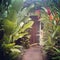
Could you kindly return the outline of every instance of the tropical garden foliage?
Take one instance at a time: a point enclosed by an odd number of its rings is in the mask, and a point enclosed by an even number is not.
[[[59,3],[60,3],[60,1],[59,0],[56,1],[56,0],[49,0],[46,2],[47,4],[46,5],[49,6],[46,8],[46,7],[43,7],[44,11],[42,11],[42,13],[41,13],[41,17],[43,17],[41,18],[41,22],[44,24],[43,32],[44,31],[44,37],[43,37],[44,43],[45,43],[44,46],[46,51],[47,51],[47,57],[48,57],[48,60],[60,60],[60,8],[59,8]],[[49,2],[49,4],[47,2]],[[45,11],[45,12],[44,12]],[[42,14],[43,13],[43,14]]]
[[[44,41],[44,50],[46,51],[48,60],[60,60],[60,0],[47,0],[37,1],[34,3],[35,7],[33,8],[33,5],[29,4],[29,6],[24,7],[24,1],[22,0],[1,0],[0,3],[0,60],[15,60],[16,58],[20,53],[21,56],[23,49],[21,48],[25,47],[23,48],[28,48],[29,46],[29,38],[30,36],[28,32],[29,28],[31,28],[31,27],[33,23],[33,22],[27,14],[30,13],[28,12],[32,10],[30,9],[34,10],[32,9],[40,9],[40,11],[38,12],[37,12],[40,17],[40,21],[44,24],[44,29],[43,27],[44,35],[43,39]],[[38,13],[40,12],[40,14]]]
[[[40,19],[39,20],[44,24],[44,28],[43,29],[44,33],[43,36],[44,34],[43,38],[44,42],[43,46],[44,44],[44,49],[47,53],[47,56],[48,60],[60,60],[60,0],[42,0],[36,1],[38,0],[33,0],[34,2],[35,7],[32,9],[35,9],[36,10],[38,15],[36,16],[40,16]]]
[[[22,0],[10,0],[12,1],[8,0],[2,0],[0,6],[1,10],[0,15],[1,13],[0,18],[0,59],[3,60],[15,60],[18,55],[20,54],[20,56],[22,52],[22,48],[26,46],[22,45],[18,45],[16,42],[20,37],[20,41],[22,38],[22,41],[24,36],[27,38],[23,39],[29,41],[29,36],[30,36],[28,32],[27,31],[30,27],[31,29],[31,27],[33,23],[33,21],[31,21],[30,17],[29,19],[29,15],[28,17],[27,15],[29,11],[33,6],[29,6],[29,8],[26,7],[25,9],[23,3],[24,5],[24,1]],[[25,43],[24,41],[23,45]],[[27,44],[28,46],[28,43]]]

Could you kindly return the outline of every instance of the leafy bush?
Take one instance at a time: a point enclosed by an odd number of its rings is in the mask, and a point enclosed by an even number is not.
[[[60,51],[59,53],[60,49],[60,40],[59,42],[60,38],[59,40],[60,36],[60,20],[59,16],[60,12],[59,14],[54,14],[58,11],[54,12],[51,13],[53,17],[53,20],[52,18],[51,20],[52,17],[49,17],[51,16],[45,13],[44,16],[42,13],[41,17],[42,15],[41,21],[44,25],[44,30],[43,28],[44,33],[44,37],[43,38],[45,43],[44,47],[45,45],[45,49],[47,52],[48,60],[60,60],[59,56],[60,58]],[[47,16],[47,17],[46,18],[46,16]],[[59,19],[58,20],[58,18],[59,18]]]
[[[22,53],[22,50],[21,50],[23,46],[17,45],[15,43],[16,40],[20,38],[23,38],[24,36],[29,34],[26,30],[30,28],[31,28],[31,27],[33,23],[33,20],[32,22],[30,18],[29,20],[29,16],[26,16],[29,11],[32,7],[31,5],[29,8],[25,7],[27,8],[23,8],[23,2],[24,4],[23,0],[12,0],[10,5],[9,5],[7,10],[8,11],[4,10],[5,15],[2,16],[4,17],[0,16],[0,22],[1,20],[0,25],[1,23],[0,28],[0,59],[3,60],[15,60],[15,59],[18,55]],[[6,12],[8,13],[5,13]]]

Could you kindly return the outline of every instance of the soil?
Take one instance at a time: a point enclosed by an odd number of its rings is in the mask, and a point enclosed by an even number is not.
[[[40,45],[36,45],[32,46],[28,49],[27,49],[22,57],[22,59],[20,58],[17,59],[20,60],[48,60],[46,58],[46,54],[45,53]]]

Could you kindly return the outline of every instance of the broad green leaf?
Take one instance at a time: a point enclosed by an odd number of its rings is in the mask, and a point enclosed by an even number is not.
[[[11,43],[10,44],[6,44],[3,46],[7,49],[10,48],[14,48],[12,47],[16,44],[15,43]]]
[[[29,33],[27,32],[23,32],[25,33],[16,34],[13,38],[13,40],[18,40],[16,39],[21,38],[25,35]]]
[[[20,53],[22,52],[20,50],[15,48],[13,48],[9,49],[13,52]]]
[[[56,49],[56,52],[60,54],[60,49],[58,49],[54,47],[53,48],[55,51]]]
[[[30,21],[24,25],[20,30],[19,33],[23,32],[27,29],[32,27],[30,26],[32,26],[34,22],[32,21]]]
[[[15,45],[14,48],[21,49],[19,48],[23,48],[23,47],[19,45]]]
[[[57,32],[59,28],[58,26],[54,32],[53,31],[52,38],[54,38],[54,37]]]
[[[7,19],[15,23],[16,22],[17,24],[17,18],[18,20],[17,16],[17,12],[13,9],[11,8],[10,7],[9,12],[7,16]]]
[[[9,35],[13,33],[16,27],[16,23],[11,22],[13,21],[8,20],[4,20],[4,26],[3,27],[7,35],[9,34]]]

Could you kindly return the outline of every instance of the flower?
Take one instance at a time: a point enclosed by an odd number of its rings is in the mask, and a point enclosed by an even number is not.
[[[50,14],[49,17],[50,20],[53,20],[54,18],[52,14]]]
[[[47,14],[50,15],[51,13],[51,12],[50,8],[46,8],[47,10]]]

